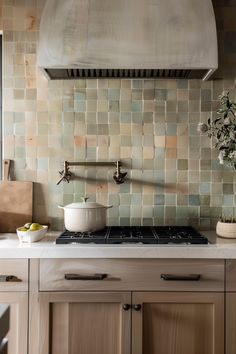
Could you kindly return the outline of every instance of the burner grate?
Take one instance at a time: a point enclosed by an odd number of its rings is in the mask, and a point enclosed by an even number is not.
[[[183,227],[181,226],[169,226],[171,227],[165,226],[162,226],[158,227],[154,227],[154,231],[156,235],[158,244],[208,244],[208,239],[202,235],[196,230],[192,227],[188,226]]]
[[[191,227],[171,226],[145,227],[146,226],[138,227],[130,227],[126,226],[122,227],[117,226],[113,226],[94,232],[88,232],[88,233],[64,231],[56,240],[56,244],[71,244],[78,243],[85,244],[89,243],[100,244],[136,244],[138,243],[147,244],[208,244],[208,239],[199,233],[198,231]]]

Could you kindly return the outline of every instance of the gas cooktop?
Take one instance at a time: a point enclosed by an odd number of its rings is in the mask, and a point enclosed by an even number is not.
[[[162,226],[148,227],[144,226],[138,227],[126,226],[122,227],[118,226],[113,226],[94,232],[76,232],[64,231],[56,240],[56,244],[75,244],[79,243],[86,244],[90,243],[99,244],[134,244],[138,243],[145,244],[209,244],[208,239],[193,228],[189,226]]]

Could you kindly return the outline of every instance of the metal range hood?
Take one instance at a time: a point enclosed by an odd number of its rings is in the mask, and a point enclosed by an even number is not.
[[[211,0],[55,0],[47,0],[42,14],[40,26],[38,54],[38,64],[50,79],[105,78],[197,78],[208,79],[218,66],[217,36],[214,12]]]

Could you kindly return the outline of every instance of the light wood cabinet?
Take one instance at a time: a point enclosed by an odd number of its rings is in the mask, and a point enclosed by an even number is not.
[[[10,304],[10,329],[8,335],[8,354],[28,354],[28,281],[28,259],[2,259],[0,262],[0,303],[6,304]]]
[[[8,334],[8,354],[27,354],[28,330],[28,292],[0,292],[0,303],[6,304],[10,304],[10,330]]]
[[[48,260],[39,261],[39,271],[34,270],[39,277],[38,287],[40,320],[39,325],[39,351],[35,354],[192,354],[224,354],[224,261],[220,260],[109,260],[105,259],[77,260]]]
[[[131,312],[128,305],[131,303],[131,293],[90,292],[66,293],[48,292],[50,293],[41,293],[39,297],[40,307],[40,318],[39,329],[40,333],[39,348],[39,354],[130,354],[131,326]]]
[[[189,292],[208,291],[224,292],[224,260],[212,260],[178,259],[174,260],[164,259],[91,259],[40,259],[39,284],[39,290],[42,291],[131,291],[183,291]],[[199,279],[190,281],[163,281],[162,274],[173,274],[177,276],[195,275],[199,275]],[[68,280],[65,275],[79,275],[77,280]],[[89,278],[93,277],[97,274],[105,275],[103,279],[98,280]],[[87,276],[88,279],[78,279]]]
[[[224,294],[218,293],[164,293],[152,292],[148,293],[140,292],[134,292],[132,296],[133,309],[132,314],[132,354],[224,354]]]
[[[236,328],[236,260],[227,260],[226,263],[226,354],[235,354],[236,352],[236,338],[235,334]]]
[[[235,334],[236,324],[236,293],[227,293],[226,296],[226,354],[235,354],[236,352],[236,338]]]

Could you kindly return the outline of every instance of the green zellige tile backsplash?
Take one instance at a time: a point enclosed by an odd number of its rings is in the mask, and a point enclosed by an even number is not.
[[[137,80],[123,79],[107,80],[47,81],[37,66],[37,43],[40,15],[45,1],[16,1],[2,0],[0,24],[4,34],[4,60],[3,97],[4,111],[3,115],[4,157],[14,160],[14,178],[22,180],[31,180],[35,181],[34,208],[34,220],[40,222],[50,222],[54,229],[63,229],[63,214],[56,205],[80,201],[80,197],[85,195],[101,203],[114,206],[108,212],[108,225],[137,225],[190,224],[200,228],[213,228],[220,213],[236,216],[236,201],[235,194],[236,182],[235,173],[219,164],[216,151],[211,149],[211,141],[205,136],[199,136],[196,129],[199,122],[215,116],[218,105],[218,95],[225,89],[230,89],[232,99],[236,99],[236,89],[234,80],[201,82],[201,80]],[[124,185],[114,185],[112,178],[115,168],[89,168],[79,167],[71,170],[76,174],[75,180],[69,184],[56,185],[59,176],[58,171],[63,169],[63,160],[74,161],[94,161],[121,160],[128,175]],[[226,26],[228,13],[223,6],[215,4],[222,7],[221,11],[224,21],[218,21],[221,26]],[[230,46],[226,42],[227,53],[230,57]]]

